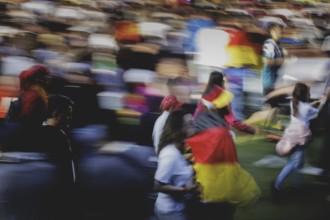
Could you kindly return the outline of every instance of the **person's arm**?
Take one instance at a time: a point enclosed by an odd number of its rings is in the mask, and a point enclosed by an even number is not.
[[[264,64],[268,65],[269,66],[278,66],[282,65],[283,61],[284,63],[284,58],[270,58],[264,57],[263,60]]]
[[[230,106],[226,107],[228,108],[229,113],[224,116],[224,118],[228,124],[237,130],[242,132],[250,134],[254,134],[256,133],[256,129],[242,122],[241,120],[237,119],[236,118],[233,113]]]
[[[154,182],[154,190],[160,192],[171,195],[173,197],[178,199],[183,197],[184,195],[188,194],[192,194],[196,195],[200,194],[199,185],[199,184],[188,185],[182,186],[176,186],[162,183],[156,180]]]
[[[319,110],[321,110],[326,102],[327,101],[327,97],[323,96],[319,99],[309,103],[310,105],[318,109]]]
[[[154,182],[154,190],[160,192],[171,195],[175,197],[184,195],[187,191],[185,187],[177,186],[172,185],[160,182],[159,181],[155,179]]]
[[[282,95],[288,95],[292,94],[294,87],[294,85],[291,86],[283,87],[275,90],[271,92],[265,96],[266,100]]]
[[[178,199],[182,198],[185,194],[190,193],[197,191],[197,185],[177,186],[171,184],[171,180],[176,169],[177,169],[176,164],[177,159],[176,155],[168,155],[164,156],[160,156],[158,161],[158,165],[155,176],[154,183],[154,190],[158,192],[160,192],[171,195],[173,198]]]
[[[319,112],[323,107],[327,100],[327,98],[328,97],[324,96],[322,97],[318,100],[319,104],[318,108]]]
[[[320,103],[320,100],[316,100],[314,101],[308,104],[312,105],[310,106],[315,106]]]
[[[175,196],[179,196],[183,194],[184,192],[184,188],[180,186],[176,186],[172,184],[171,185],[171,181],[175,172],[177,168],[177,156],[178,155],[167,152],[166,151],[165,155],[160,152],[158,160],[158,164],[154,180],[154,190]],[[166,150],[167,149],[162,149],[162,151]]]

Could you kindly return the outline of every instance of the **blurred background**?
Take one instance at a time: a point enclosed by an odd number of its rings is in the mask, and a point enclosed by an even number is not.
[[[234,114],[240,119],[246,119],[254,112],[261,109],[263,101],[260,72],[262,68],[262,45],[267,36],[266,27],[271,23],[277,23],[285,26],[283,35],[280,41],[286,55],[286,61],[280,71],[276,88],[290,86],[298,80],[309,82],[312,88],[312,98],[317,98],[324,93],[329,74],[328,55],[330,49],[329,42],[329,5],[322,1],[197,1],[172,0],[168,1],[81,1],[77,0],[55,1],[5,1],[1,0],[0,49],[1,60],[0,75],[0,118],[4,118],[10,99],[18,94],[18,74],[23,70],[37,63],[47,66],[51,73],[49,92],[66,94],[76,102],[75,121],[74,126],[79,127],[92,123],[108,125],[117,121],[124,122],[130,114],[129,123],[139,123],[141,117],[157,112],[161,98],[171,93],[190,106],[195,104],[204,88],[210,72],[217,69],[226,72],[228,87],[235,95],[233,106]],[[99,111],[113,114],[117,119],[111,121],[109,117],[103,118]]]

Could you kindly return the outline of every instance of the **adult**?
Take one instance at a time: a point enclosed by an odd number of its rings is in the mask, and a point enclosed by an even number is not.
[[[279,41],[281,37],[282,33],[282,26],[278,24],[271,23],[268,27],[268,33],[270,37],[270,38],[265,41],[263,45],[263,58],[264,66],[262,71],[261,74],[263,90],[263,94],[266,96],[269,93],[274,90],[274,86],[277,79],[278,71],[282,64],[284,60],[284,55],[282,49],[279,44]]]
[[[229,91],[225,90],[225,78],[224,74],[218,71],[213,71],[210,75],[207,85],[204,91],[194,114],[194,118],[197,118],[200,113],[204,111],[206,105],[212,105],[216,108],[218,112],[224,119],[229,125],[238,130],[249,134],[253,134],[257,131],[254,128],[245,124],[240,120],[236,118],[231,109],[231,105],[230,103],[233,96]]]
[[[49,76],[49,72],[47,68],[41,65],[34,65],[28,69],[21,72],[19,76],[20,82],[20,91],[19,100],[16,102],[12,102],[6,117],[8,121],[19,122],[30,125],[40,125],[45,119],[46,115],[46,111],[48,103],[48,94],[46,90],[47,82],[47,77]]]
[[[43,122],[43,126],[40,135],[41,142],[48,150],[50,163],[51,162],[56,165],[58,169],[58,178],[56,182],[58,191],[58,200],[59,212],[56,213],[60,219],[68,216],[73,217],[74,213],[74,209],[73,194],[76,181],[76,166],[74,160],[74,156],[68,135],[68,131],[71,119],[72,119],[73,107],[74,104],[72,100],[65,96],[59,95],[54,95],[49,98],[48,106],[46,114],[47,119]]]
[[[182,103],[178,101],[176,96],[172,95],[167,95],[169,96],[165,96],[160,105],[160,108],[162,111],[161,115],[156,119],[153,130],[152,135],[153,143],[156,153],[158,152],[158,147],[161,135],[163,131],[163,128],[168,117],[171,111],[179,109],[182,105],[184,103]]]
[[[255,129],[236,119],[231,110],[230,103],[233,96],[230,92],[225,90],[225,77],[223,73],[214,70],[210,75],[208,83],[195,112],[194,117],[195,135],[186,139],[187,147],[192,153],[192,162],[194,165],[196,179],[201,185],[201,201],[190,208],[190,214],[192,218],[197,220],[202,219],[219,219],[217,218],[232,220],[237,206],[242,206],[253,203],[260,195],[260,190],[253,178],[250,174],[240,167],[236,150],[233,138],[229,128],[231,126],[240,131],[251,134],[255,134]]]
[[[328,184],[330,188],[330,162],[328,159],[330,156],[330,135],[329,137],[330,131],[330,89],[328,89],[327,92],[327,100],[321,113],[320,114],[322,122],[323,127],[324,125],[323,141],[320,156],[320,166],[323,170],[321,178],[322,179],[328,183]]]
[[[208,220],[219,219],[230,220],[234,219],[236,207],[244,206],[253,204],[259,198],[261,193],[259,188],[253,177],[240,166],[233,138],[230,132],[228,124],[224,119],[222,113],[217,110],[212,104],[207,103],[204,110],[197,115],[193,122],[195,127],[195,135],[186,139],[187,147],[192,154],[196,180],[201,186],[201,201],[196,203],[192,203],[189,208],[189,212],[191,219],[202,220]]]
[[[57,219],[54,214],[58,212],[58,205],[55,201],[56,193],[54,193],[56,188],[55,183],[57,177],[56,170],[57,170],[56,166],[48,161],[48,155],[44,152],[38,152],[36,149],[34,152],[12,151],[8,151],[11,149],[6,149],[6,151],[2,151],[0,158],[0,219],[8,219],[17,220],[21,219],[30,220],[55,220]]]

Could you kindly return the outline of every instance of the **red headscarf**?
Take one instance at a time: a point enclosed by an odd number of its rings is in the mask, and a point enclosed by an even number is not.
[[[44,87],[44,84],[48,75],[50,75],[48,69],[41,65],[34,65],[28,69],[21,72],[19,76],[20,80],[22,102],[21,116],[27,116],[41,115],[39,116],[42,120],[42,116],[45,115],[46,110],[48,103],[48,95]]]
[[[183,103],[178,101],[176,96],[172,95],[169,95],[165,97],[162,101],[160,107],[163,111],[169,111],[171,109],[178,109],[182,107]]]
[[[21,83],[21,87],[28,83],[28,84],[32,84],[40,82],[41,80],[45,80],[45,79],[49,74],[49,72],[47,68],[41,65],[34,65],[28,69],[21,72],[19,76]]]

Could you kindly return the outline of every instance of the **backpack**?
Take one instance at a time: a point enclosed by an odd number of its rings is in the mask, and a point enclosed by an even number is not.
[[[6,117],[6,120],[12,122],[19,122],[20,118],[21,108],[22,105],[21,98],[17,98],[19,99],[12,100],[9,107]]]

